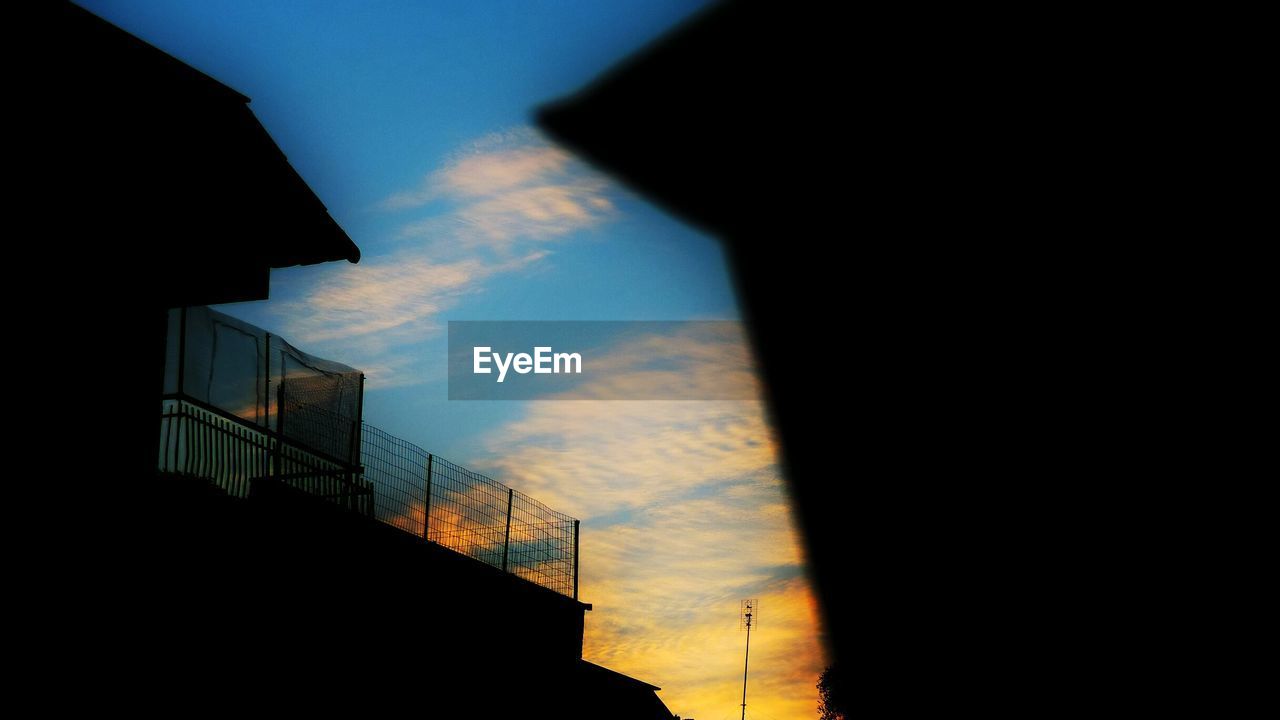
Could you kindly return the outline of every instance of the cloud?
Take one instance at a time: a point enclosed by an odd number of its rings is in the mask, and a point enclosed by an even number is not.
[[[442,168],[427,175],[419,188],[395,193],[380,204],[384,210],[402,210],[420,207],[443,197],[485,197],[524,186],[540,183],[543,178],[562,174],[572,158],[562,149],[542,144],[520,147],[502,147],[521,140],[526,141],[534,139],[530,133],[522,133],[520,139],[512,136],[480,141],[467,152],[456,155]]]
[[[690,491],[728,479],[751,477],[771,471],[776,465],[775,442],[758,403],[727,401],[664,401],[574,402],[536,401],[524,417],[495,433],[489,452],[495,459],[485,464],[490,474],[559,510],[587,520],[674,499]]]
[[[767,422],[746,340],[739,323],[698,323],[672,326],[667,334],[650,333],[623,341],[591,358],[594,379],[559,396],[529,404],[525,417],[502,428],[490,445],[490,473],[564,512],[586,520],[671,499],[706,486],[777,473],[777,451],[775,435]],[[724,391],[726,382],[742,385],[731,389],[735,397],[750,397],[754,400],[562,402],[554,398],[665,397],[708,397]],[[667,366],[661,372],[651,369],[656,360]]]
[[[759,400],[762,396],[760,381],[746,341],[743,323],[730,321],[684,323],[664,332],[651,332],[619,343],[603,356],[590,357],[590,381],[564,392],[560,397],[576,399],[614,400],[619,399],[648,399]]]
[[[612,189],[605,178],[571,157],[565,150],[551,145],[533,130],[527,128],[483,138],[450,158],[443,167],[428,174],[416,188],[395,193],[379,204],[383,210],[396,211],[427,208],[428,214],[404,225],[397,234],[400,239],[423,239],[463,248],[482,247],[504,250],[522,242],[551,240],[597,225],[611,216],[614,206],[607,193]]]
[[[704,601],[699,620],[684,621],[625,607],[619,612],[603,613],[603,600],[596,600],[596,610],[587,614],[587,643],[583,654],[590,660],[662,686],[662,700],[680,716],[721,718],[735,715],[741,699],[745,634],[738,626],[739,600],[746,597],[759,598],[761,625],[751,633],[751,669],[748,688],[748,717],[815,718],[818,699],[815,683],[825,663],[814,629],[818,621],[816,605],[806,580],[798,578],[756,586],[740,594],[724,593]],[[620,624],[617,616],[640,617]]]
[[[384,211],[419,211],[390,232],[391,251],[380,254],[367,248],[362,263],[320,276],[300,296],[273,306],[286,336],[311,352],[327,354],[364,370],[375,388],[384,389],[444,379],[444,362],[432,364],[421,343],[440,336],[443,315],[472,294],[480,293],[496,277],[534,269],[550,255],[548,240],[562,240],[576,231],[594,227],[612,216],[611,185],[528,127],[479,138],[448,158],[415,188],[393,194],[379,205]]]
[[[486,279],[530,267],[548,256],[545,251],[532,250],[518,256],[501,259],[470,258],[442,263],[410,250],[379,258],[369,258],[359,264],[317,279],[300,299],[280,303],[276,311],[286,319],[287,337],[309,352],[330,353],[363,370],[381,388],[423,382],[423,365],[413,346],[440,333],[442,324],[438,317],[468,295],[480,292]]]
[[[576,402],[541,401],[528,403],[525,415],[494,431],[485,468],[495,477],[561,511],[581,517],[581,597],[596,608],[587,616],[586,658],[663,687],[661,695],[672,710],[688,717],[723,717],[740,703],[743,635],[736,629],[739,599],[760,597],[763,626],[752,638],[753,668],[749,706],[764,717],[816,716],[816,679],[824,663],[815,604],[805,575],[802,549],[779,470],[777,445],[760,401]],[[750,370],[750,354],[741,336],[691,338],[677,333],[628,341],[597,361],[611,366],[615,383],[649,383],[643,359],[656,353],[679,359],[674,373],[699,377],[709,368]]]
[[[476,258],[441,263],[408,251],[347,268],[345,273],[331,275],[317,281],[303,300],[285,305],[285,311],[298,310],[299,319],[291,326],[299,341],[311,343],[393,332],[420,339],[425,331],[432,329],[432,319],[443,310],[453,306],[462,296],[475,292],[480,282],[494,275],[516,271],[545,258],[546,252],[533,252],[502,262],[490,262]]]

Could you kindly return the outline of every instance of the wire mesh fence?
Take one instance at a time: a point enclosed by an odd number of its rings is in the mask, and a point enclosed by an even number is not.
[[[309,447],[353,464],[359,464],[359,438],[360,420],[340,413],[322,401],[337,393],[344,377],[318,375],[313,377],[289,377],[281,380],[277,388],[276,430],[282,435],[305,447]]]
[[[576,562],[578,521],[496,481],[455,464],[370,425],[363,424],[361,456],[365,479],[374,487],[374,517],[400,529],[570,597],[576,597]]]
[[[578,521],[492,479],[452,463],[363,422],[364,375],[354,368],[302,352],[280,337],[206,306],[171,310],[165,358],[164,401],[161,416],[159,469],[163,472],[205,478],[234,497],[247,497],[255,479],[269,478],[368,515],[434,543],[576,599],[577,593]]]
[[[540,502],[522,493],[512,492],[511,497],[512,508],[508,544],[508,572],[546,587],[555,587],[574,583],[577,525],[574,519],[552,510]],[[576,596],[576,583],[571,588],[561,591]]]
[[[248,497],[252,481],[266,477],[372,517],[414,535],[570,597],[577,597],[578,521],[495,480],[455,464],[361,421],[352,421],[291,399],[282,391],[280,431],[263,428],[203,402],[178,395],[166,396],[162,409],[160,471],[205,478],[234,497]],[[359,443],[359,465],[328,455],[307,440],[334,440]],[[305,428],[307,432],[289,433],[289,428]],[[319,442],[323,448],[335,443]]]

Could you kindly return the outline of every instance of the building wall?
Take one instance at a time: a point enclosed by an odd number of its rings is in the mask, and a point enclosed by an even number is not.
[[[149,601],[128,611],[135,642],[148,650],[141,655],[161,660],[148,670],[178,687],[222,677],[225,697],[243,694],[368,709],[425,713],[467,712],[474,717],[489,717],[488,712],[539,702],[549,713],[564,707],[575,693],[573,669],[581,656],[584,605],[392,528],[275,484],[259,486],[249,500],[226,499],[199,482],[171,476],[157,479],[149,506],[169,509],[160,517],[132,519],[140,528],[138,550],[142,576],[134,578],[133,592]]]

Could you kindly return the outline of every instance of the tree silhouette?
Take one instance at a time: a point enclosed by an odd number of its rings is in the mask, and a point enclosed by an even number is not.
[[[839,665],[835,664],[824,669],[819,678],[817,684],[820,696],[819,711],[821,720],[846,720],[849,716],[848,698],[846,694],[845,679]]]

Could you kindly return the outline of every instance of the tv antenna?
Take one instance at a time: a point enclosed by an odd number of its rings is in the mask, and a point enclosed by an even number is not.
[[[744,656],[744,672],[742,706],[742,720],[745,720],[747,677],[747,672],[749,660],[749,654],[750,636],[753,625],[758,625],[759,603],[758,599],[743,599],[740,605],[740,629],[745,629],[747,634],[746,641],[746,652]]]

